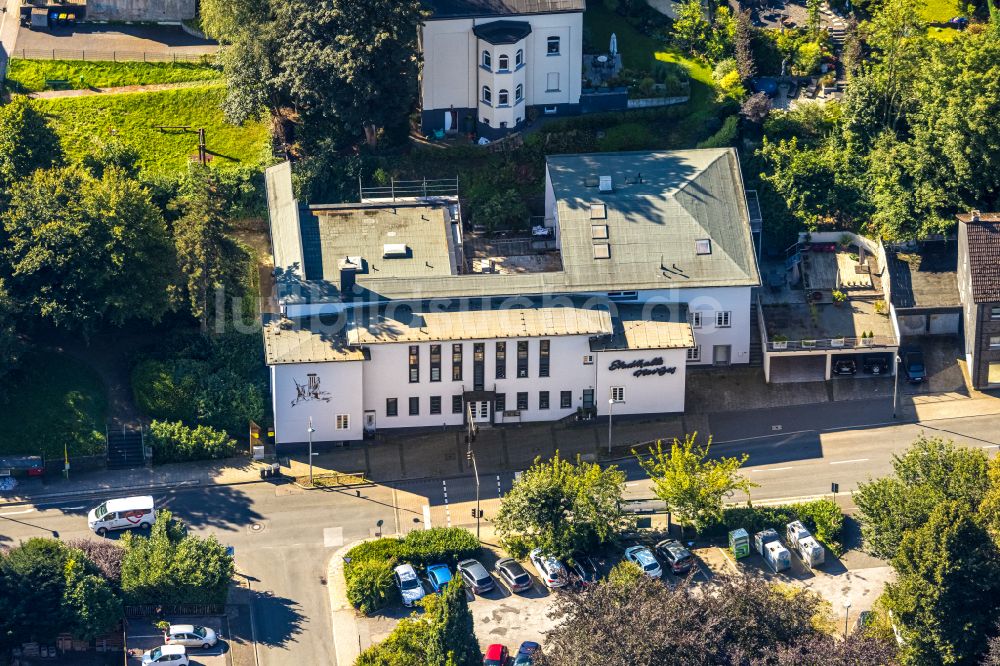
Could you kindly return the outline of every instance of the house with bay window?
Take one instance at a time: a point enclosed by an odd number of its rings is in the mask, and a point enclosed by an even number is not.
[[[481,136],[495,138],[522,127],[531,108],[539,115],[564,115],[578,112],[582,81],[582,22],[585,0],[423,0],[429,16],[418,29],[419,46],[423,60],[420,82],[423,131],[477,132]]]
[[[748,363],[751,331],[751,291],[760,281],[737,154],[730,149],[548,156],[545,186],[545,233],[499,243],[464,230],[455,180],[450,190],[432,181],[361,190],[359,203],[307,205],[294,199],[289,163],[267,169],[266,181],[275,269],[276,304],[263,323],[266,361],[270,369],[277,444],[304,442],[311,422],[315,441],[352,441],[385,429],[462,427],[474,422],[480,427],[624,414],[683,413],[688,367]]]

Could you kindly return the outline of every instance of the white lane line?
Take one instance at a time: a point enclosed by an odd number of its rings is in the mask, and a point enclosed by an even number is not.
[[[447,527],[451,527],[450,509],[448,501],[447,486],[446,480],[442,480],[443,491],[444,495],[444,505],[446,513],[446,521]]]
[[[430,506],[425,503],[422,507],[424,523],[425,529],[432,529],[432,524],[431,517]]]
[[[759,468],[751,469],[750,472],[771,472],[784,471],[794,469],[793,467],[782,467],[778,468]]]
[[[786,437],[799,434],[817,432],[816,430],[809,429],[797,431],[783,432],[779,434],[772,434],[726,440],[713,440],[713,444],[722,444],[733,443],[763,439],[769,439],[779,437]]]
[[[854,463],[863,462],[869,461],[869,458],[861,458],[863,459],[858,459],[839,461],[830,462],[829,465],[834,465]]]
[[[996,448],[1000,447],[1000,445],[996,444],[991,444],[993,445],[984,445],[980,448],[987,449]]]
[[[32,508],[27,508],[22,510],[2,513],[0,513],[0,516],[8,516],[21,515],[33,512],[36,509]]]

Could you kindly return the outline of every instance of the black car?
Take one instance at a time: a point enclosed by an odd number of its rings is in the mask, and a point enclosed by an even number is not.
[[[694,559],[690,551],[679,542],[671,539],[662,541],[656,544],[655,549],[656,554],[666,563],[674,574],[680,574],[689,572],[694,564]]]
[[[869,374],[878,375],[885,375],[889,373],[889,361],[884,354],[867,354],[862,357],[864,372]]]
[[[519,562],[511,558],[503,558],[498,560],[495,566],[494,571],[499,578],[509,587],[512,592],[520,592],[531,588],[533,584],[530,575]]]
[[[832,373],[836,375],[855,375],[857,371],[857,367],[856,362],[852,359],[842,359],[834,361],[832,368]]]
[[[565,563],[575,584],[583,587],[587,587],[596,583],[599,579],[598,568],[591,558],[581,554],[575,554],[571,561]]]
[[[473,593],[480,594],[493,590],[495,585],[494,581],[489,573],[481,563],[474,559],[467,559],[458,563],[457,570]]]
[[[918,350],[906,351],[902,356],[903,369],[908,381],[915,384],[923,382],[926,378],[926,371],[922,352]]]

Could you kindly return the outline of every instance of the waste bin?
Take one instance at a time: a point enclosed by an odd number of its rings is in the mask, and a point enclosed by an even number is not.
[[[741,528],[729,532],[729,546],[735,557],[738,559],[749,555],[750,551],[750,543],[749,536],[745,529]]]

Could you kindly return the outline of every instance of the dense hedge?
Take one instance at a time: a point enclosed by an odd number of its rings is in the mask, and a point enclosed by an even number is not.
[[[843,513],[833,501],[825,499],[810,502],[779,506],[757,507],[737,507],[725,509],[722,522],[706,531],[718,534],[740,528],[745,529],[751,537],[757,532],[769,528],[773,528],[783,535],[787,524],[795,520],[800,520],[834,555],[839,556],[843,553]]]
[[[386,586],[392,587],[392,568],[402,561],[418,567],[436,563],[444,563],[453,566],[460,560],[479,555],[482,548],[474,535],[462,528],[440,528],[412,531],[403,538],[393,537],[364,542],[349,550],[345,556],[345,568],[344,572],[349,602],[364,613],[370,613],[387,605],[394,597],[392,590],[386,591]],[[389,583],[385,582],[384,574],[388,570]]]
[[[150,426],[151,444],[153,451],[153,459],[155,463],[176,462],[224,458],[236,455],[237,449],[236,442],[224,432],[205,426],[189,427],[180,422],[163,422],[154,420]]]

